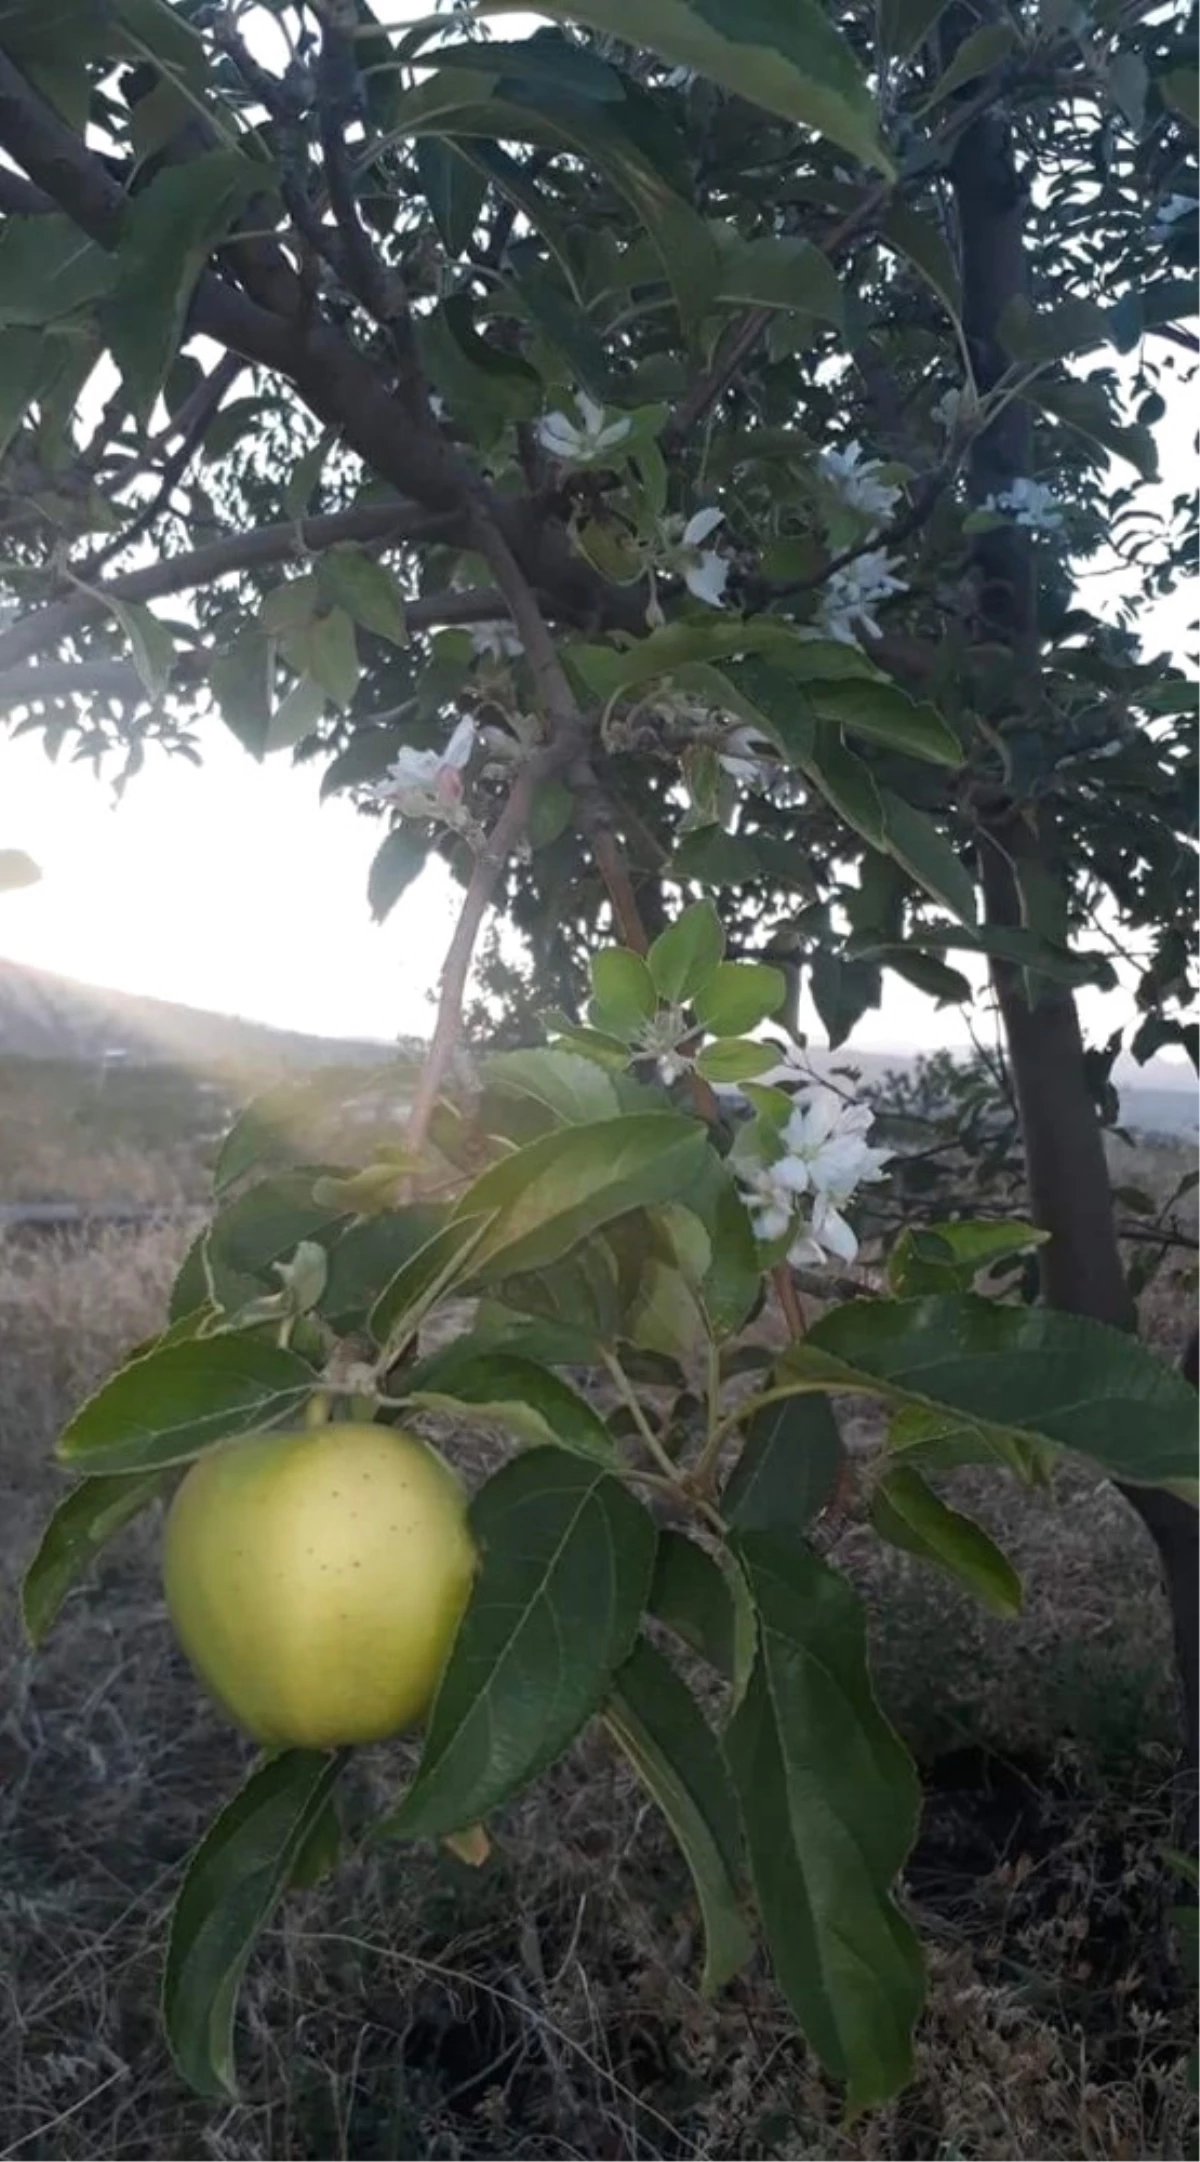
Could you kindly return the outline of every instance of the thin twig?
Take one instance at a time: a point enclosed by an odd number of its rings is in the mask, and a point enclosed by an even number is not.
[[[447,536],[453,532],[458,513],[432,513],[398,500],[395,504],[371,504],[303,520],[288,521],[229,536],[118,577],[94,594],[75,593],[29,614],[0,635],[0,673],[43,650],[104,609],[108,598],[142,602],[189,590],[239,571],[261,567],[304,553],[316,553],[340,541],[374,542],[379,545],[415,539]],[[502,612],[498,597],[491,594],[487,614]],[[434,618],[440,621],[456,620],[451,612]],[[476,615],[457,620],[482,620]]]
[[[625,945],[643,957],[648,952],[650,942],[640,912],[628,867],[610,826],[598,822],[588,836],[611,905],[616,926]]]
[[[773,319],[774,309],[760,307],[751,309],[727,335],[709,370],[699,378],[668,423],[663,442],[676,448],[725,391]],[[852,240],[861,236],[871,225],[894,191],[892,181],[881,181],[865,193],[856,205],[818,244],[825,255],[831,258]]]
[[[425,393],[401,276],[381,260],[361,219],[352,169],[345,138],[345,123],[352,115],[359,87],[354,42],[358,21],[353,0],[315,0],[315,9],[322,26],[322,45],[317,70],[317,117],[329,200],[345,256],[341,273],[368,314],[389,334],[403,369],[403,391],[412,402]]]
[[[178,446],[165,458],[158,488],[153,497],[134,518],[126,529],[108,541],[80,570],[89,580],[109,562],[129,548],[152,527],[163,510],[168,507],[174,490],[203,441],[224,397],[242,372],[245,364],[239,356],[226,354],[216,365],[202,386],[197,400],[189,402],[190,408]]]
[[[524,837],[540,772],[538,758],[521,768],[507,801],[478,856],[443,967],[436,1023],[414,1091],[405,1136],[414,1153],[424,1148],[437,1099],[461,1035],[463,1002],[478,935],[506,862]]]
[[[531,587],[480,494],[471,503],[472,536],[487,560],[521,640],[534,681],[546,727],[546,743],[521,768],[505,806],[477,860],[443,968],[436,1025],[414,1094],[407,1131],[410,1144],[418,1150],[424,1146],[437,1098],[461,1034],[463,1001],[477,938],[506,861],[524,837],[537,785],[581,756],[586,743],[586,725],[557,656],[554,641]]]

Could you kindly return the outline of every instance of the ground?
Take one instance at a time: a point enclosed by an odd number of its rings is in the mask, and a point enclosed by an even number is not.
[[[21,1643],[12,1596],[58,1482],[48,1456],[55,1434],[88,1387],[155,1327],[187,1227],[170,1223],[95,1237],[11,1237],[0,1249],[0,1477],[3,1481],[0,1768],[0,2158],[124,2158],[624,2157],[1173,2157],[1194,2152],[1196,2127],[1184,2066],[1194,2016],[1164,1913],[1174,1891],[1160,1851],[1169,1834],[1177,1731],[1156,1565],[1138,1523],[1104,1482],[1071,1473],[1053,1497],[1030,1498],[997,1478],[961,1474],[955,1499],[977,1511],[1025,1570],[1029,1605],[1020,1623],[1000,1624],[859,1528],[841,1532],[832,1552],[868,1595],[877,1688],[922,1761],[928,1806],[905,1892],[930,1953],[932,1983],[914,2088],[890,2109],[842,2127],[835,2094],[795,2039],[766,1973],[754,1966],[713,2005],[698,1996],[695,1914],[669,1839],[599,1733],[588,1735],[544,1787],[500,1815],[493,1860],[478,1872],[439,1852],[386,1848],[291,1902],[251,1967],[238,2039],[245,2103],[208,2107],[183,2093],[162,2043],[156,2006],[165,1917],[185,1855],[248,1761],[245,1748],[198,1695],[168,1634],[158,1585],[155,1525],[141,1524],[104,1560],[36,1658]],[[354,1804],[365,1811],[399,1787],[403,1749],[365,1751],[355,1769]],[[1173,1347],[1184,1325],[1184,1302],[1162,1282],[1148,1296],[1150,1334]],[[1169,1166],[1138,1163],[1146,1183],[1175,1175]]]

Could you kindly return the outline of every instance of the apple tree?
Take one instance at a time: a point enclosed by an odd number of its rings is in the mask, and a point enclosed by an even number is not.
[[[939,1472],[966,1459],[1037,1481],[1068,1451],[1118,1482],[1159,1547],[1195,1741],[1195,1403],[1190,1383],[1137,1342],[1097,1113],[1120,1041],[1085,1045],[1075,993],[1125,976],[1134,1056],[1195,1041],[1189,969],[1195,906],[1193,689],[1180,668],[1143,652],[1135,604],[1097,614],[1090,579],[1166,595],[1189,566],[1195,502],[1158,481],[1155,430],[1192,371],[1197,177],[1193,14],[1121,1],[913,0],[544,4],[535,29],[500,0],[415,18],[357,0],[11,0],[0,23],[0,699],[18,727],[132,781],[152,744],[193,760],[223,724],[257,757],[311,759],[380,826],[368,900],[382,918],[437,857],[462,889],[432,1039],[401,1144],[365,1166],[338,1153],[336,1107],[316,1082],[253,1105],[223,1144],[211,1223],[180,1271],[168,1327],[80,1409],[59,1445],[76,1482],[48,1526],[24,1594],[36,1638],[91,1555],[206,1451],[328,1415],[400,1426],[429,1411],[510,1432],[520,1447],[472,1500],[480,1568],[406,1787],[376,1836],[464,1841],[598,1719],[664,1810],[693,1874],[716,1989],[764,1942],[795,2018],[854,2109],[880,2102],[908,2078],[923,1966],[901,1887],[919,1809],[913,1764],[873,1698],[860,1604],[812,1534],[856,1512],[1005,1613],[1021,1600],[1013,1566],[937,1489]],[[963,957],[990,970],[1015,1082],[1032,1217],[901,1227],[879,1293],[835,1304],[805,1331],[796,1280],[854,1257],[857,1198],[885,1170],[867,1107],[794,1041],[802,985],[836,1049],[895,976],[943,1007],[971,998]],[[181,2069],[205,2092],[230,2088],[235,1990],[256,1935],[334,1820],[344,1751],[271,1753],[215,1822],[181,1892],[167,1964],[166,2018]],[[878,1461],[848,1465],[831,1406],[842,1391],[874,1394],[889,1418]],[[981,1297],[983,1267],[1036,1251],[1041,1299]],[[470,1324],[438,1351],[421,1330],[447,1300],[473,1300]],[[703,1709],[688,1659],[712,1669],[720,1717]],[[769,1296],[787,1344],[746,1330]],[[467,1020],[477,1049],[468,1087],[455,1067]]]

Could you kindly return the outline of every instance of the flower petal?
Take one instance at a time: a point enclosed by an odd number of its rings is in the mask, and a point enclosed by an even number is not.
[[[684,527],[682,538],[685,545],[698,546],[724,521],[725,514],[721,509],[714,507],[707,507],[693,514]]]
[[[457,725],[442,756],[440,763],[443,767],[454,769],[463,767],[468,763],[475,741],[476,731],[474,719],[464,717]]]
[[[701,558],[699,563],[685,570],[684,577],[687,588],[696,597],[709,605],[719,607],[723,605],[723,596],[728,576],[729,567],[726,561],[714,553],[707,553]]]

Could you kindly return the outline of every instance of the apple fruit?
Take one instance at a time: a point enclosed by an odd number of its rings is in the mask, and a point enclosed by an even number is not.
[[[216,1448],[192,1464],[173,1498],[165,1531],[163,1575],[167,1608],[178,1639],[205,1687],[238,1725],[264,1745],[327,1748],[388,1738],[419,1720],[428,1711],[471,1588],[477,1557],[468,1526],[466,1496],[455,1474],[427,1444],[414,1435],[377,1424],[328,1423],[298,1432],[262,1434]]]

